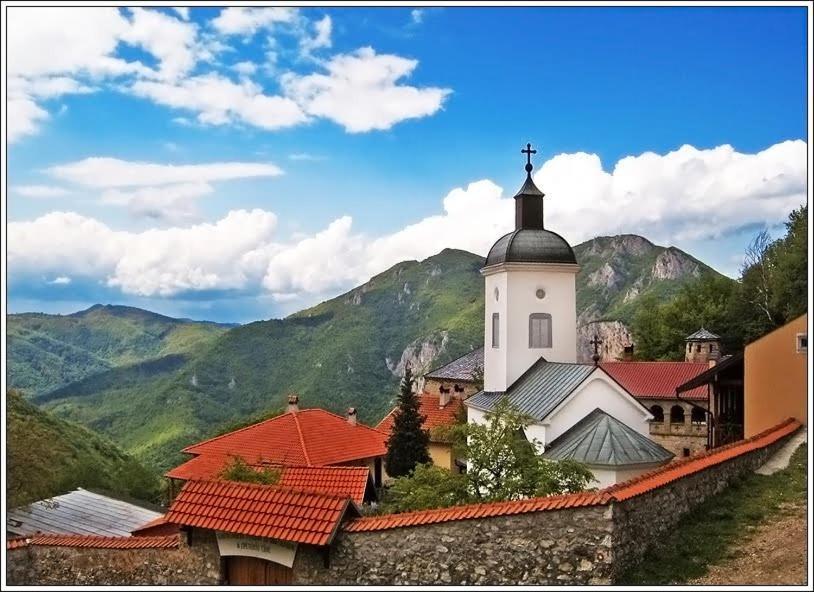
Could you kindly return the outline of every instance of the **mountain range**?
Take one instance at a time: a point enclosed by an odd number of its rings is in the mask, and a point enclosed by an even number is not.
[[[404,261],[346,293],[285,318],[256,322],[230,328],[215,324],[180,321],[125,307],[96,307],[64,318],[47,315],[11,315],[9,325],[16,328],[10,347],[9,383],[25,390],[32,401],[58,415],[108,435],[128,452],[158,469],[170,467],[180,459],[179,450],[196,439],[217,432],[227,425],[280,410],[288,393],[297,392],[304,407],[321,407],[341,413],[349,406],[358,408],[361,421],[376,422],[391,408],[399,377],[407,363],[419,374],[483,344],[483,280],[479,273],[484,258],[464,251],[446,250],[423,261]],[[600,333],[611,343],[620,342],[640,298],[649,293],[666,300],[683,285],[715,271],[679,249],[660,247],[635,234],[596,238],[574,247],[581,269],[577,277],[577,305],[581,347],[589,334]],[[119,320],[138,327],[141,313],[151,329],[139,338],[121,339]],[[52,355],[62,370],[36,379],[37,368]],[[88,363],[78,369],[61,357],[64,350]],[[91,347],[83,348],[84,335],[95,335]],[[104,340],[102,327],[112,328],[116,335]],[[74,323],[70,332],[62,323]]]

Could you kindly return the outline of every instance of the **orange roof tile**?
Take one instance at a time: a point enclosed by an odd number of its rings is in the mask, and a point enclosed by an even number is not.
[[[600,505],[615,501],[622,501],[662,486],[748,452],[765,447],[792,433],[802,426],[797,420],[789,419],[779,425],[753,437],[691,457],[675,461],[661,468],[597,492],[583,492],[574,494],[533,498],[524,500],[457,506],[446,508],[358,518],[345,524],[344,529],[351,532],[365,532],[450,521],[544,511],[556,509]]]
[[[463,406],[461,399],[456,397],[452,397],[449,403],[442,408],[440,405],[440,396],[426,393],[419,394],[420,406],[420,413],[426,417],[423,424],[424,429],[430,430],[432,440],[433,428],[449,425],[453,425],[457,422],[459,413]],[[393,427],[394,415],[397,408],[394,408],[375,428],[389,435]]]
[[[321,409],[306,409],[297,412],[287,413],[252,425],[187,447],[184,452],[201,455],[241,455],[249,464],[264,462],[285,465],[323,466],[380,456],[386,453],[386,435],[376,429],[360,424],[351,424],[345,418]]]
[[[7,549],[14,549],[30,545],[39,546],[51,546],[104,549],[115,549],[178,548],[180,543],[178,534],[162,536],[122,537],[112,537],[85,535],[72,535],[39,534],[24,538],[12,539],[7,541]]]
[[[275,465],[252,463],[248,465],[257,470],[268,468],[280,470],[280,480],[276,485],[289,488],[349,497],[359,504],[363,502],[369,478],[369,469],[365,466],[330,466],[324,467]],[[195,457],[166,473],[165,476],[183,480],[221,480],[219,476],[224,467],[229,463],[232,457],[221,455],[204,454]]]
[[[705,371],[709,368],[708,363],[659,361],[633,361],[629,362],[600,362],[600,367],[636,398],[661,399],[675,399],[677,387]],[[682,394],[683,399],[707,400],[707,390],[705,386],[701,386]]]
[[[336,530],[348,509],[358,514],[350,498],[295,490],[274,486],[218,481],[187,481],[173,503],[166,517],[169,522],[188,526],[317,545],[325,545],[330,543]]]

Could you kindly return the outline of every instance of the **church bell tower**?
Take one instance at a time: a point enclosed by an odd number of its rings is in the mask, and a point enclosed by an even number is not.
[[[579,269],[573,250],[564,237],[544,228],[544,194],[533,182],[531,156],[537,152],[528,144],[522,151],[527,157],[525,182],[515,196],[515,230],[497,240],[490,250],[481,272],[485,279],[484,390],[492,392],[505,391],[524,372],[541,357],[554,362],[576,362],[576,314],[575,277]]]

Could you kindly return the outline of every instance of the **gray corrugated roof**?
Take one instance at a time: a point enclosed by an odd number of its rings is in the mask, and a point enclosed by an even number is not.
[[[7,528],[9,533],[15,536],[26,536],[39,532],[43,533],[115,536],[129,536],[131,531],[160,516],[160,513],[120,500],[79,488],[66,494],[9,510],[7,514]]]
[[[572,460],[591,465],[621,467],[668,462],[674,455],[655,442],[602,410],[597,408],[553,441],[544,453],[544,457],[553,460]]]
[[[513,383],[505,393],[511,406],[537,420],[542,420],[552,411],[581,383],[596,369],[595,365],[569,363],[549,362],[541,358]],[[491,411],[496,403],[504,393],[486,392],[482,391],[465,400],[467,405],[486,411]]]
[[[484,359],[483,352],[483,348],[481,347],[466,354],[448,363],[425,374],[425,378],[444,379],[450,380],[473,381],[473,373],[478,367],[483,368]]]
[[[709,331],[702,327],[701,329],[690,335],[684,340],[688,341],[719,340],[720,338],[719,336]]]

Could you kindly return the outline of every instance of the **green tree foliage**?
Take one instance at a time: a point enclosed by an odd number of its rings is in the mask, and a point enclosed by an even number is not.
[[[259,469],[252,467],[240,456],[234,455],[220,473],[219,477],[225,480],[239,482],[272,485],[278,483],[280,476],[280,470],[269,467]]]
[[[469,494],[469,483],[465,475],[454,473],[432,464],[418,464],[410,475],[395,479],[386,492],[380,508],[380,512],[387,513],[401,512],[431,508],[447,507],[468,502],[472,498]]]
[[[430,461],[429,450],[429,432],[422,427],[425,417],[420,414],[420,402],[418,397],[413,391],[413,380],[411,368],[407,365],[402,381],[396,409],[394,413],[393,428],[387,442],[387,453],[385,459],[385,463],[387,474],[395,478],[407,475],[418,465]]]
[[[523,432],[530,422],[529,418],[511,407],[503,399],[487,417],[487,423],[483,425],[468,423],[448,427],[445,434],[454,443],[455,453],[468,459],[468,468],[466,474],[456,474],[439,467],[428,465],[418,465],[411,474],[396,479],[386,493],[381,510],[385,512],[397,512],[489,501],[500,501],[583,491],[595,480],[588,467],[573,461],[549,461],[536,454],[536,442],[527,440]]]
[[[786,224],[787,234],[773,242],[765,231],[758,234],[747,248],[739,282],[732,282],[720,276],[704,275],[694,282],[681,287],[675,297],[667,302],[661,302],[655,297],[644,297],[638,301],[638,311],[634,316],[632,326],[636,341],[637,356],[641,359],[682,359],[684,354],[685,337],[703,326],[721,336],[725,350],[731,353],[741,350],[747,343],[803,314],[807,309],[807,206],[802,206],[791,213]]]

